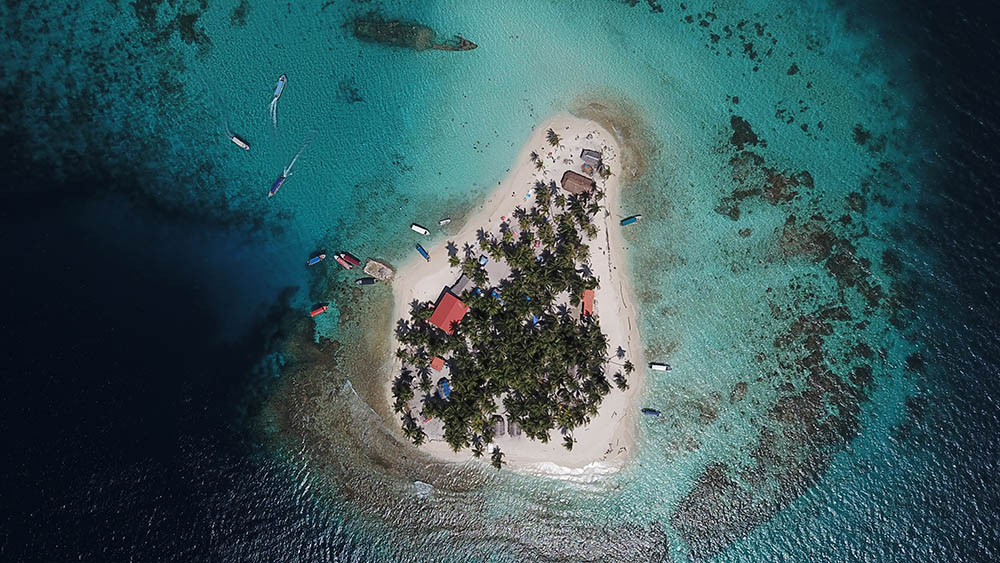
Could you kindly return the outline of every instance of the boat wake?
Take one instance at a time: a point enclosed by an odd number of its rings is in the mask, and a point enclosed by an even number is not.
[[[285,166],[285,171],[281,175],[286,177],[291,176],[292,172],[292,167],[295,166],[295,163],[310,144],[312,141],[316,133],[314,130],[313,133],[302,145],[298,152],[292,157],[292,161],[288,163],[288,166]]]
[[[286,177],[290,176],[293,167],[298,159],[311,142],[311,139],[306,141],[285,168],[282,175]]]
[[[275,96],[269,105],[269,113],[273,125],[276,129],[277,121],[277,106],[279,98]]]

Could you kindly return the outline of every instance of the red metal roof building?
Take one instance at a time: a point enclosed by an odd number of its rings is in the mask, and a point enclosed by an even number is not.
[[[583,304],[582,313],[585,316],[593,316],[594,295],[594,291],[591,289],[584,289],[582,296],[582,300]]]
[[[445,363],[444,359],[436,355],[432,360],[430,365],[432,369],[436,371],[440,371],[444,368]]]
[[[430,323],[436,326],[448,334],[453,334],[453,324],[460,322],[470,308],[449,291],[445,291],[429,320]]]

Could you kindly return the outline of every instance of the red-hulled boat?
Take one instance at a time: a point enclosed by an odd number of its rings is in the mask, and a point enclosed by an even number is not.
[[[329,309],[329,305],[324,305],[322,306],[317,308],[310,312],[310,317],[315,317],[325,312]]]
[[[358,266],[361,264],[360,260],[348,252],[344,252],[340,254],[342,258],[353,266]]]
[[[336,261],[343,267],[348,270],[350,270],[353,266],[348,262],[347,262],[341,254],[339,254],[335,256]]]

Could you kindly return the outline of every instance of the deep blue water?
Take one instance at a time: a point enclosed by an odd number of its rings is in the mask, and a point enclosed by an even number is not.
[[[0,395],[0,436],[5,454],[0,475],[0,558],[7,560],[279,560],[303,538],[321,536],[334,517],[320,509],[305,511],[272,492],[295,486],[256,449],[244,423],[267,382],[258,368],[285,324],[287,309],[281,302],[240,314],[237,327],[218,303],[227,296],[246,295],[257,304],[257,284],[283,285],[273,270],[230,258],[233,248],[253,248],[252,221],[223,222],[126,194],[169,192],[169,179],[154,173],[120,174],[103,150],[84,156],[96,159],[84,177],[54,181],[44,172],[67,167],[24,151],[15,133],[24,123],[15,106],[0,125],[5,145],[0,164],[9,174],[0,215],[0,252],[5,268],[2,310],[3,391]],[[916,405],[905,442],[921,477],[897,492],[913,518],[896,529],[898,560],[920,560],[928,551],[908,551],[906,542],[940,546],[943,560],[989,561],[1000,557],[1000,499],[995,476],[1000,474],[1000,338],[996,327],[1000,245],[1000,115],[997,29],[1000,14],[975,4],[926,3],[877,13],[852,11],[856,26],[877,21],[887,40],[916,45],[914,64],[931,94],[923,111],[922,135],[961,131],[926,168],[937,180],[921,210],[922,220],[901,234],[942,264],[935,277],[919,277],[912,313],[922,329],[932,393]],[[294,558],[323,559],[357,546],[313,546]],[[822,558],[822,548],[803,539],[792,552],[794,559]],[[919,271],[919,255],[903,258]],[[99,117],[84,124],[100,129]]]

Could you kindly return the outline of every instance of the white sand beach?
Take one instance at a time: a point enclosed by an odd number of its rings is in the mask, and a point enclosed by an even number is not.
[[[497,233],[504,217],[510,218],[518,205],[527,208],[533,204],[530,198],[536,180],[559,182],[565,170],[579,171],[583,162],[579,156],[584,148],[600,151],[613,174],[605,180],[595,175],[598,187],[606,192],[601,209],[594,221],[600,232],[588,244],[590,248],[590,267],[601,283],[595,293],[595,313],[609,341],[607,375],[609,379],[625,362],[614,357],[615,350],[620,346],[637,369],[628,377],[629,389],[623,392],[614,387],[604,399],[598,415],[587,425],[574,431],[576,442],[572,451],[564,449],[559,431],[553,430],[550,442],[543,444],[523,436],[497,436],[495,442],[504,453],[507,467],[524,472],[554,475],[604,474],[621,468],[633,453],[639,407],[635,400],[642,392],[644,364],[620,221],[618,205],[621,156],[619,145],[611,134],[595,122],[559,113],[539,124],[516,158],[508,175],[484,203],[466,219],[453,236],[440,237],[437,225],[428,225],[432,234],[422,243],[432,260],[426,261],[414,252],[412,260],[400,267],[393,281],[393,322],[409,316],[409,304],[414,300],[435,300],[446,286],[454,284],[461,274],[460,270],[449,266],[447,243],[452,240],[461,250],[467,242],[478,250],[476,233],[480,228]],[[427,428],[430,439],[419,449],[442,459],[461,462],[474,459],[468,450],[455,454],[442,439],[433,439],[432,429]],[[551,128],[562,138],[560,147],[552,147],[546,140],[546,131]],[[545,162],[539,171],[528,156],[534,150]],[[394,360],[392,378],[399,374],[400,360]],[[391,404],[391,379],[386,386],[386,399]],[[398,347],[393,334],[390,340],[392,352]],[[490,271],[491,280],[497,281],[498,272]],[[481,463],[489,463],[488,455]]]

